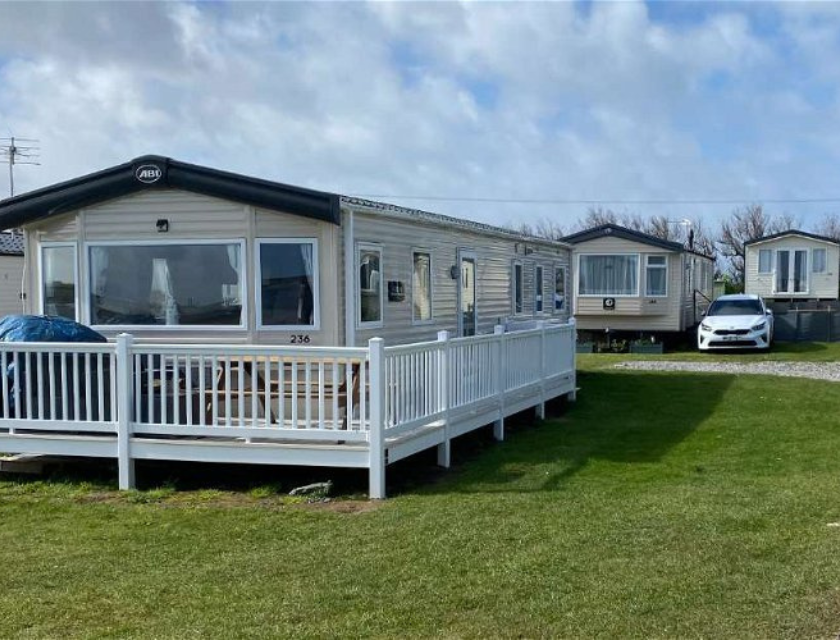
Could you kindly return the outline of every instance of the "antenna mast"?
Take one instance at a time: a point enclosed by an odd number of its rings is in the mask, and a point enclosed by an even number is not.
[[[9,165],[10,198],[14,196],[14,167],[17,164],[30,165],[40,165],[40,162],[36,161],[40,158],[40,148],[37,146],[39,141],[35,139],[31,139],[10,137],[11,138],[0,138],[0,163],[5,163]]]

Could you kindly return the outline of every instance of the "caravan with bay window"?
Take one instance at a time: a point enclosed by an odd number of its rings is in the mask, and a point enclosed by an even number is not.
[[[571,250],[566,243],[527,237],[509,230],[430,213],[252,178],[155,156],[149,156],[0,202],[2,228],[23,227],[26,247],[26,312],[70,317],[111,337],[126,331],[141,339],[198,343],[363,345],[374,335],[396,344],[435,339],[438,331],[447,330],[456,335],[491,333],[497,324],[526,319],[567,320],[571,308],[566,296]]]
[[[575,270],[574,289],[574,306],[578,329],[591,332],[620,331],[651,333],[682,332],[696,325],[711,300],[714,271],[714,258],[689,250],[680,243],[665,240],[613,224],[605,224],[562,238],[574,247]]]

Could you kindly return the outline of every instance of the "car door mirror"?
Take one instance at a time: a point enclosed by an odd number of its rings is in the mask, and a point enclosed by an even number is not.
[[[774,315],[772,310],[770,309],[766,309],[766,315],[772,317]]]

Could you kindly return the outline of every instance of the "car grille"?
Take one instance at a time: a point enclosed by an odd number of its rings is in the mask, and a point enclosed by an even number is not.
[[[746,335],[751,331],[748,329],[728,330],[722,329],[714,331],[715,335],[725,336],[730,335],[735,335],[739,336]]]
[[[734,348],[737,347],[756,347],[758,343],[754,340],[741,340],[719,341],[715,341],[713,340],[708,343],[708,347],[714,347],[718,346]]]

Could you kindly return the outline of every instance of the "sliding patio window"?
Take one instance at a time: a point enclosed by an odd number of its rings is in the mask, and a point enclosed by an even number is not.
[[[424,323],[432,320],[432,278],[431,253],[422,251],[413,251],[413,260],[412,295],[413,323]]]
[[[357,325],[362,328],[374,328],[382,326],[384,301],[382,267],[382,248],[376,245],[360,244],[357,247]]]
[[[651,297],[663,297],[667,296],[667,256],[646,256],[646,285],[645,283],[646,296]]]
[[[62,317],[73,320],[77,319],[76,298],[77,285],[76,248],[75,244],[43,244],[41,250],[42,296],[41,301],[41,312],[45,315]]]
[[[580,255],[579,260],[579,295],[606,296],[639,296],[638,278],[639,256],[635,254],[625,255]]]
[[[293,239],[257,239],[257,293],[258,327],[273,329],[317,329],[319,325],[319,290],[318,247],[316,239],[297,238]]]
[[[90,324],[97,325],[138,326],[158,326],[245,327],[243,241],[223,242],[189,242],[127,243],[89,244],[89,308]]]
[[[564,310],[566,293],[566,267],[558,265],[555,268],[554,305],[555,313]]]
[[[806,293],[808,289],[808,250],[776,250],[776,273],[774,293]]]

